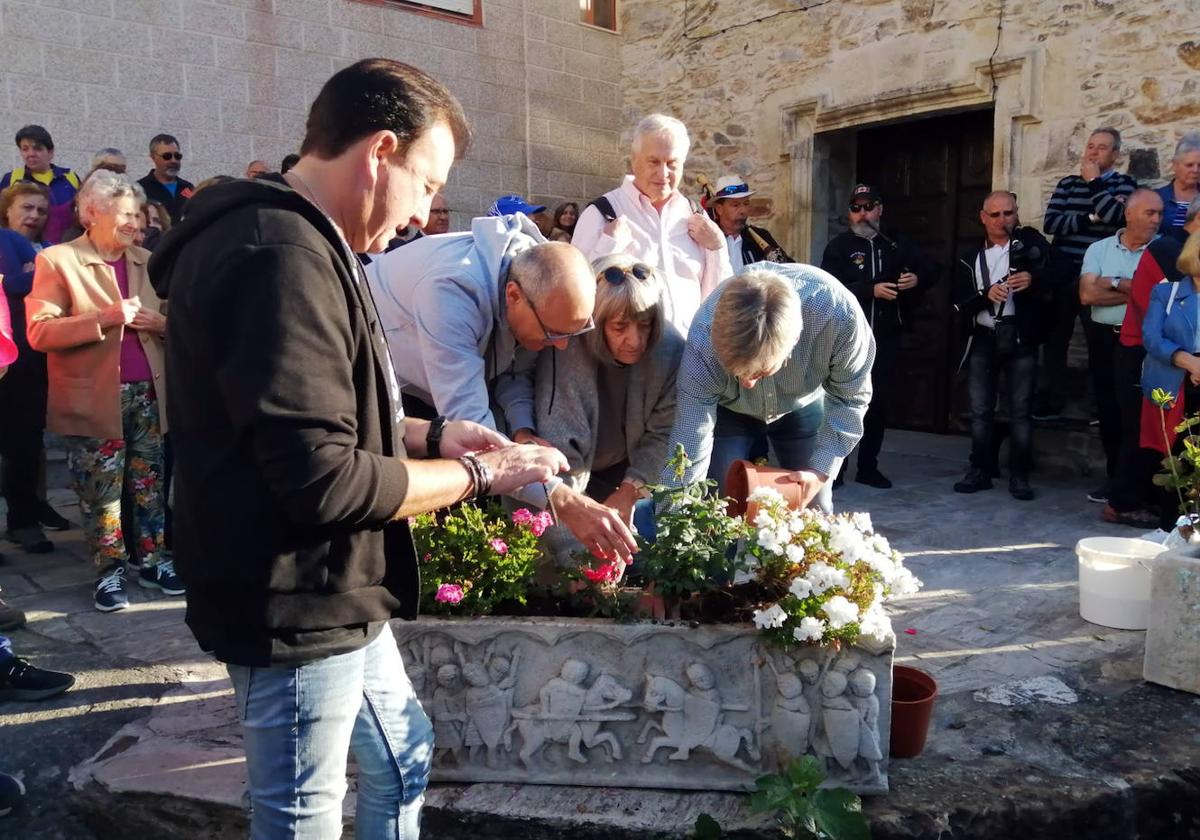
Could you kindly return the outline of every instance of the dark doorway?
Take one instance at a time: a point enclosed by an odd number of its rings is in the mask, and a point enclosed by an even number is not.
[[[913,327],[904,335],[898,369],[905,386],[896,390],[889,426],[943,432],[949,430],[954,376],[958,363],[951,292],[951,273],[957,253],[981,234],[977,211],[992,186],[993,111],[989,109],[865,129],[857,134],[856,180],[877,186],[884,200],[883,230],[897,232],[915,241],[939,265],[935,286],[926,290]]]

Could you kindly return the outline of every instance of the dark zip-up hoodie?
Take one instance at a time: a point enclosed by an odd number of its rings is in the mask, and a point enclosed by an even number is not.
[[[386,343],[361,268],[326,216],[282,181],[238,180],[205,189],[191,200],[187,218],[165,236],[150,263],[151,282],[168,304],[167,375],[173,386],[169,415],[175,462],[175,557],[188,591],[187,622],[201,646],[222,661],[249,666],[294,665],[357,649],[371,640],[388,618],[415,616],[419,589],[414,550],[406,522],[390,520],[408,493],[402,425],[392,405]]]

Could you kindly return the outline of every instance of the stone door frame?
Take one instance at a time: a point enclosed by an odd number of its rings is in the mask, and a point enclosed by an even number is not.
[[[820,199],[814,194],[819,157],[817,146],[819,135],[840,129],[857,128],[990,106],[994,108],[993,188],[1019,191],[1019,182],[1023,174],[1024,127],[1041,122],[1044,55],[1038,50],[974,63],[967,78],[958,82],[936,83],[915,89],[886,92],[870,99],[831,105],[829,94],[794,101],[781,107],[782,153],[787,181],[784,197],[786,217],[790,219],[790,250],[799,260],[812,261],[818,257],[813,251],[814,242],[824,242],[825,236],[816,237],[819,218],[814,210]]]

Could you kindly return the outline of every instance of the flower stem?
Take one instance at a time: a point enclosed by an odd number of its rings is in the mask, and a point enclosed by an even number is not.
[[[1173,477],[1176,491],[1179,501],[1179,510],[1186,515],[1187,511],[1181,488],[1179,475],[1176,466],[1175,457],[1171,451],[1172,447],[1166,426],[1166,409],[1160,406],[1160,421],[1163,432],[1164,442],[1167,452],[1167,461]]]

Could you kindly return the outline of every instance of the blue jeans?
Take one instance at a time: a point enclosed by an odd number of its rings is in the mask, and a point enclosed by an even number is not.
[[[419,837],[419,814],[431,764],[433,745],[432,727],[413,691],[392,632],[386,625],[377,638],[364,648],[297,667],[252,667],[226,665],[234,687],[244,737],[251,804],[251,837],[255,840],[290,838],[320,840],[341,837],[348,751],[353,751],[359,768],[355,837],[405,840]]]
[[[780,467],[793,470],[808,469],[815,446],[817,434],[824,419],[823,401],[817,400],[768,424],[760,419],[718,407],[713,439],[713,446],[708,477],[718,481],[721,494],[725,492],[724,481],[730,467],[736,460],[748,459],[753,449],[768,440]],[[826,512],[832,512],[832,495],[831,482],[827,481],[811,504]]]
[[[989,471],[997,467],[996,456],[995,413],[1000,372],[1006,372],[1009,400],[1010,444],[1010,473],[1023,476],[1028,473],[1032,457],[1032,400],[1036,379],[1037,346],[1018,345],[1010,352],[1002,352],[997,348],[994,333],[984,328],[976,326],[973,335],[968,366],[972,443],[970,462],[973,467]]]
[[[4,635],[0,635],[0,664],[13,657],[10,639]]]

